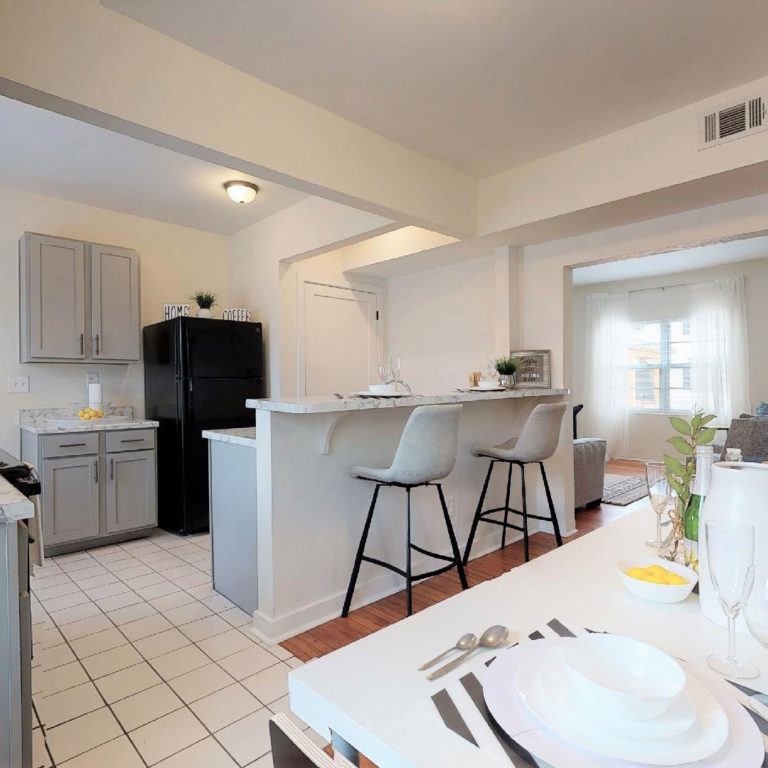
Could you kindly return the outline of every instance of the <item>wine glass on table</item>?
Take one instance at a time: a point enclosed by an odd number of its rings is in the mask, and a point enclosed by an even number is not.
[[[389,366],[391,373],[392,379],[397,382],[400,378],[401,364],[399,357],[390,357],[389,362]]]
[[[753,526],[706,521],[705,526],[708,565],[714,591],[726,615],[728,623],[728,650],[726,655],[716,654],[707,657],[707,663],[712,669],[725,676],[733,678],[753,678],[759,676],[759,670],[753,665],[736,657],[735,622],[750,595],[755,575],[754,561],[755,530]]]
[[[662,462],[646,462],[646,480],[649,499],[656,516],[656,535],[655,539],[646,540],[646,544],[655,547],[658,551],[664,543],[661,533],[662,523],[662,515],[670,504],[672,496],[671,489],[667,477],[666,465]]]
[[[392,382],[392,371],[389,363],[382,363],[378,365],[378,374],[380,383],[387,384]]]

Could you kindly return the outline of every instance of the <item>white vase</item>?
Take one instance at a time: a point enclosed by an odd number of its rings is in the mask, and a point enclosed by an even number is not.
[[[208,318],[212,317],[211,309],[207,308],[199,308],[197,314],[197,318]]]
[[[719,522],[750,525],[755,527],[755,563],[768,564],[768,516],[765,512],[765,501],[768,497],[768,466],[755,463],[721,462],[713,465],[711,487],[701,511],[699,526],[699,590],[701,610],[705,616],[720,626],[727,626],[726,617],[714,592],[708,567],[705,526],[706,521],[715,519]],[[742,612],[737,620],[737,631],[748,633]]]

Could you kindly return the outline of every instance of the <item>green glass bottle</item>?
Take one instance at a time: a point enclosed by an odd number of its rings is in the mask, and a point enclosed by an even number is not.
[[[691,497],[684,516],[685,563],[698,572],[698,554],[699,524],[701,511],[710,488],[711,480],[711,472],[713,457],[713,448],[709,446],[697,446],[696,451],[696,471]]]

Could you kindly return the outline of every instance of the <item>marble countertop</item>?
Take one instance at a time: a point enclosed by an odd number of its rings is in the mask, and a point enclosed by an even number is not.
[[[240,427],[236,428],[209,430],[203,430],[202,435],[205,439],[241,445],[249,447],[256,447],[256,427]]]
[[[34,516],[34,507],[33,503],[14,487],[0,476],[0,524],[11,524],[23,519],[28,519]]]
[[[246,406],[251,409],[298,414],[317,413],[336,413],[383,408],[412,407],[420,405],[455,403],[469,403],[493,400],[503,400],[520,398],[564,396],[570,394],[568,389],[517,389],[500,391],[455,391],[446,393],[428,394],[416,394],[399,397],[380,398],[372,397],[346,397],[342,399],[326,396],[273,399],[246,399]]]
[[[159,427],[159,422],[150,420],[133,418],[133,410],[131,406],[121,406],[108,409],[103,419],[80,421],[77,416],[76,409],[70,408],[33,409],[20,411],[20,418],[19,425],[22,430],[36,434],[74,433],[105,431],[110,430],[126,430]]]

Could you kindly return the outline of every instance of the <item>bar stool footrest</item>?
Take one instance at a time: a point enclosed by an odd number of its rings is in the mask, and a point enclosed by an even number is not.
[[[419,546],[415,544],[411,544],[411,549],[415,550],[423,554],[431,557],[437,559],[441,560],[455,564],[454,558],[452,557],[430,551]]]

